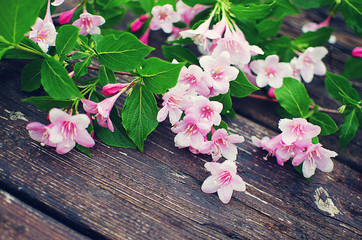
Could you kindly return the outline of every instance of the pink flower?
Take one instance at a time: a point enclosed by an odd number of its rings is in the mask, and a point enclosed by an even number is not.
[[[98,124],[103,127],[108,127],[113,133],[114,129],[111,119],[109,117],[111,111],[113,107],[115,102],[122,93],[124,91],[120,91],[115,95],[111,97],[107,98],[102,101],[98,103],[94,102],[90,100],[82,99],[80,100],[82,101],[84,110],[89,113],[95,114]]]
[[[58,6],[62,4],[64,1],[65,0],[54,0],[51,4],[54,6]]]
[[[308,120],[301,118],[293,118],[292,120],[290,119],[281,119],[279,122],[279,128],[281,129],[282,133],[282,141],[287,145],[295,144],[299,147],[304,147],[308,146],[311,142],[312,138],[318,136],[321,130],[322,129],[318,126],[310,123],[306,121]]]
[[[240,143],[244,142],[244,138],[242,136],[234,134],[228,134],[226,130],[222,128],[215,131],[212,136],[211,141],[206,142],[205,146],[201,149],[200,150],[201,153],[206,154],[211,154],[212,156],[213,161],[216,161],[223,156],[224,157],[228,160],[232,161],[236,160],[237,154],[237,147],[233,144],[236,143]]]
[[[300,165],[303,161],[303,166],[302,168],[303,174],[305,178],[310,178],[315,173],[315,169],[317,168],[324,172],[328,172],[332,171],[334,165],[331,159],[331,157],[336,157],[337,153],[333,151],[328,150],[322,147],[323,146],[320,143],[316,144],[310,144],[305,152],[301,152],[293,159],[292,163],[295,167],[296,166]]]
[[[328,27],[329,25],[330,20],[331,16],[328,16],[327,19],[322,22],[318,24],[313,22],[306,23],[306,24],[302,26],[302,32],[307,32],[311,31],[312,32],[316,31],[321,28],[324,27]],[[328,42],[331,44],[337,43],[336,42],[336,36],[332,35],[331,35]]]
[[[148,20],[149,17],[148,14],[143,14],[145,15],[142,15],[133,22],[131,23],[130,28],[132,32],[136,32],[143,26],[144,22]]]
[[[50,129],[51,129],[53,125],[51,124],[47,126],[37,122],[30,122],[26,127],[26,128],[29,132],[30,137],[36,141],[41,142],[39,143],[43,146],[47,145],[48,146],[55,147],[56,145],[52,142],[49,139]]]
[[[292,76],[291,77],[299,81],[301,81],[300,71],[301,70],[296,67],[297,59],[295,56],[291,61],[290,64],[292,68],[293,72]]]
[[[203,75],[203,70],[199,67],[196,65],[190,65],[187,69],[184,65],[181,70],[178,79],[178,84],[184,85],[189,84],[189,89],[187,90],[191,92],[194,91],[201,95],[206,96],[210,93],[210,91],[208,87],[205,82],[204,82],[202,77]]]
[[[245,65],[244,67],[240,69],[245,75],[245,76],[249,81],[249,82],[255,86],[257,86],[256,81],[256,76],[252,74],[251,70],[249,66],[250,65]]]
[[[208,124],[204,123],[200,123],[196,117],[192,115],[186,115],[183,119],[182,121],[178,122],[173,126],[172,131],[177,134],[174,139],[176,147],[183,148],[191,146],[192,148],[199,149],[202,144],[204,144],[204,137],[210,130],[210,128]]]
[[[221,116],[220,114],[223,108],[223,105],[219,102],[215,101],[211,101],[207,98],[203,96],[198,96],[193,98],[192,99],[192,106],[186,109],[185,113],[188,115],[192,115],[196,117],[200,122],[208,124],[210,128],[214,125],[219,125],[221,121]]]
[[[255,60],[250,63],[250,67],[253,72],[257,74],[256,81],[258,87],[265,87],[267,84],[274,88],[280,88],[283,84],[283,77],[289,77],[292,75],[293,71],[289,63],[280,63],[278,55],[270,55],[264,60]]]
[[[75,11],[75,10],[81,5],[77,6],[70,10],[62,13],[59,17],[59,23],[63,25],[64,24],[68,24],[66,23],[70,22],[71,18],[72,18]]]
[[[153,16],[151,20],[150,25],[151,30],[157,30],[161,28],[165,33],[172,33],[173,23],[176,22],[180,21],[180,16],[173,9],[172,5],[168,4],[165,4],[167,5],[153,7],[152,11],[151,12]]]
[[[188,26],[190,22],[199,12],[200,12],[209,7],[207,6],[197,4],[193,7],[191,7],[187,5],[181,1],[177,1],[176,6],[177,11],[180,15],[183,22],[184,21]]]
[[[73,149],[76,143],[86,147],[90,147],[94,146],[95,142],[86,129],[90,123],[90,120],[87,115],[84,114],[70,115],[59,109],[53,108],[49,113],[49,117],[50,121],[53,125],[50,130],[49,135],[49,141],[50,141],[56,144],[56,152],[59,154],[64,154],[68,152]]]
[[[163,106],[159,111],[157,115],[157,119],[159,123],[165,120],[168,114],[171,124],[173,125],[179,121],[181,117],[183,110],[184,110],[192,105],[188,95],[187,96],[188,85],[184,85],[182,86],[177,86],[171,89],[169,89],[169,91],[163,95],[163,101],[162,106]]]
[[[215,96],[219,94],[226,94],[229,90],[229,82],[236,79],[239,72],[237,68],[230,66],[230,56],[228,52],[225,51],[218,55],[213,54],[212,56],[205,56],[201,57],[199,61],[201,66],[204,70],[204,79],[208,86],[214,90],[215,90],[212,96]]]
[[[271,87],[268,91],[267,93],[270,98],[275,98],[275,88]]]
[[[235,161],[226,161],[221,164],[214,162],[209,162],[205,163],[205,168],[212,173],[208,178],[202,183],[201,190],[206,193],[212,193],[217,192],[219,199],[225,204],[229,202],[232,196],[233,190],[238,191],[245,191],[246,187],[244,182],[241,177],[237,173],[237,167]]]
[[[41,49],[46,53],[48,50],[49,46],[55,46],[55,41],[57,34],[56,30],[51,17],[50,8],[50,0],[48,0],[48,4],[46,14],[44,20],[40,19],[42,18],[37,18],[37,19],[35,23],[31,28],[33,30],[26,34],[28,37],[38,44]]]
[[[201,46],[203,50],[207,50],[209,49],[210,41],[209,43],[207,39],[216,39],[220,37],[219,34],[216,33],[212,31],[210,31],[209,27],[212,19],[212,15],[211,17],[201,24],[194,30],[191,29],[180,32],[180,35],[184,38],[189,38],[193,39],[194,43],[197,45]]]
[[[101,32],[99,26],[104,24],[105,23],[105,19],[101,16],[95,15],[93,15],[84,10],[82,14],[80,14],[80,18],[73,22],[73,25],[80,28],[79,34],[85,35],[89,34],[91,35],[96,34],[100,34]]]
[[[352,54],[353,57],[362,57],[362,47],[357,47],[353,49]]]
[[[147,29],[143,35],[139,38],[140,41],[146,45],[148,45],[149,38],[150,28],[147,28]]]
[[[326,71],[326,67],[322,61],[322,60],[328,52],[328,50],[324,47],[309,47],[304,53],[299,56],[295,64],[296,68],[300,70],[301,75],[304,81],[308,83],[312,81],[313,77],[313,75],[317,75],[321,76],[325,75]]]
[[[130,84],[129,83],[125,84],[117,83],[114,84],[108,84],[103,87],[102,92],[103,94],[108,96],[112,96],[122,90],[123,93]]]

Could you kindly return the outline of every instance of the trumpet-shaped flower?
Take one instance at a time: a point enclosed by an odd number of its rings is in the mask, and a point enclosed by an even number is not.
[[[51,124],[47,126],[37,122],[30,122],[26,127],[26,128],[29,132],[30,137],[35,140],[39,142],[43,146],[47,145],[48,146],[54,147],[56,146],[55,143],[51,142],[49,139],[50,129],[51,129],[53,125]]]
[[[174,22],[178,22],[181,19],[178,13],[174,11],[172,5],[168,4],[165,4],[167,5],[153,7],[151,12],[153,16],[150,23],[150,29],[152,30],[156,30],[161,29],[166,33],[170,33],[172,32],[173,24]]]
[[[49,141],[50,141],[56,144],[56,152],[60,154],[64,154],[70,151],[74,147],[76,143],[86,147],[90,147],[94,146],[95,142],[86,129],[90,123],[90,120],[86,114],[70,115],[59,109],[54,108],[49,112],[49,116],[50,122],[54,125],[50,128],[49,135]]]
[[[228,52],[224,51],[218,55],[204,56],[200,58],[200,64],[204,71],[204,79],[207,84],[210,88],[214,90],[213,96],[220,94],[224,94],[228,92],[229,88],[229,82],[236,79],[239,72],[237,68],[230,66],[230,56]]]
[[[312,138],[318,136],[321,130],[322,129],[318,126],[310,123],[306,121],[308,120],[301,118],[295,118],[293,119],[281,119],[279,122],[279,128],[281,129],[282,141],[287,145],[295,144],[299,147],[304,147],[308,146],[311,142]]]
[[[289,63],[280,63],[278,55],[270,55],[264,60],[255,60],[250,63],[250,67],[253,72],[257,74],[256,81],[258,87],[264,87],[268,85],[274,88],[280,88],[283,84],[283,78],[292,76],[293,72],[292,68]]]
[[[237,167],[235,161],[226,161],[222,163],[210,162],[205,163],[205,168],[211,172],[211,176],[205,179],[201,187],[201,190],[206,193],[212,193],[217,192],[219,198],[222,202],[226,204],[230,201],[233,191],[245,191],[246,187],[244,182],[241,177],[237,173]]]
[[[197,4],[193,7],[191,7],[187,5],[181,1],[177,1],[176,6],[177,12],[180,14],[181,18],[182,21],[189,25],[190,21],[200,12],[208,8],[208,6]]]
[[[223,156],[224,157],[228,160],[232,161],[236,160],[237,154],[237,147],[233,144],[236,143],[240,143],[244,142],[244,137],[234,134],[228,134],[226,130],[222,128],[215,131],[212,136],[211,141],[206,142],[203,147],[200,151],[201,153],[206,154],[211,154],[212,156],[213,161],[216,161]]]
[[[296,69],[300,69],[300,73],[304,81],[308,83],[312,81],[313,77],[313,75],[317,75],[322,76],[326,74],[326,67],[324,63],[322,62],[322,58],[324,58],[328,52],[328,50],[324,47],[309,47],[304,53],[300,55],[295,63]]]
[[[71,18],[72,18],[74,13],[79,6],[77,6],[72,9],[68,11],[62,13],[59,17],[59,23],[63,25],[64,24],[68,24],[66,23],[70,22]]]
[[[102,101],[98,103],[94,102],[90,100],[82,99],[83,107],[86,112],[90,113],[95,114],[98,124],[103,127],[108,127],[113,133],[114,129],[111,119],[109,117],[111,111],[113,107],[115,102],[121,94],[122,90],[115,95],[111,97],[107,98]]]
[[[178,84],[185,85],[189,85],[188,91],[190,92],[194,91],[201,95],[206,96],[210,93],[210,91],[208,87],[204,81],[202,77],[203,75],[203,71],[199,66],[195,65],[190,65],[188,68],[184,66],[181,70],[178,79]]]
[[[105,23],[105,19],[101,16],[96,15],[92,15],[85,10],[84,11],[81,15],[80,13],[80,18],[73,22],[73,25],[81,29],[79,32],[79,34],[85,35],[89,34],[91,35],[96,34],[100,34],[101,32],[99,26],[104,24]]]
[[[173,126],[172,131],[177,134],[175,137],[174,142],[175,140],[175,146],[181,148],[188,147],[190,146],[195,149],[199,149],[202,144],[204,144],[204,137],[210,130],[209,124],[205,123],[198,122],[198,118],[192,115],[186,115],[183,119],[182,121],[178,122]]]
[[[221,116],[220,114],[223,108],[223,105],[219,102],[215,101],[211,101],[207,98],[203,96],[199,96],[192,98],[193,105],[191,107],[187,108],[185,112],[187,115],[190,114],[194,116],[199,119],[200,122],[208,124],[211,129],[212,124],[213,125],[219,125],[221,121]]]
[[[303,176],[306,178],[310,178],[315,173],[315,169],[317,168],[324,172],[328,172],[332,171],[334,165],[332,159],[331,161],[331,157],[336,157],[337,153],[333,151],[328,150],[322,147],[323,146],[320,143],[316,144],[310,144],[307,148],[305,152],[301,152],[293,159],[292,163],[295,167],[296,166],[300,165],[303,161],[303,168],[302,166]]]
[[[128,83],[126,84],[116,83],[114,84],[109,84],[105,85],[102,89],[102,93],[105,95],[110,96],[112,96],[122,90],[123,93],[125,90],[130,84]]]

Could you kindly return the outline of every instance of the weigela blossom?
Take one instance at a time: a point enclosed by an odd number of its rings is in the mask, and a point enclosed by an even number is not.
[[[256,80],[258,87],[264,87],[268,85],[274,88],[280,88],[283,84],[283,78],[292,76],[293,72],[292,68],[289,63],[280,63],[278,55],[270,55],[264,60],[255,60],[250,63],[250,69],[257,75]]]
[[[313,75],[317,75],[322,76],[326,74],[326,67],[324,63],[322,62],[322,58],[324,58],[328,52],[328,50],[324,47],[309,47],[304,53],[300,55],[295,63],[295,67],[300,70],[300,73],[304,81],[308,83],[312,81],[313,77]]]
[[[43,146],[48,145],[46,146],[56,147],[56,144],[50,141],[49,139],[50,129],[52,128],[53,124],[46,126],[40,123],[36,122],[30,122],[26,127],[26,128],[29,132],[30,137],[35,140],[39,142]]]
[[[118,93],[119,91],[123,90],[123,92],[125,91],[128,86],[130,86],[130,84],[128,83],[126,84],[117,83],[113,84],[109,84],[105,85],[102,89],[102,93],[107,96],[113,96],[113,95]]]
[[[297,58],[295,57],[291,60],[290,64],[292,68],[293,72],[291,77],[299,81],[301,81],[300,69],[298,69],[296,65],[297,61]]]
[[[42,50],[46,53],[48,50],[49,46],[55,46],[55,41],[57,34],[56,30],[51,17],[50,8],[50,0],[48,0],[48,4],[46,14],[44,20],[38,17],[36,20],[35,24],[30,28],[32,29],[29,33],[25,34],[32,40],[37,43]]]
[[[319,143],[315,144],[310,144],[304,152],[300,152],[293,160],[292,163],[295,167],[296,166],[300,165],[303,161],[303,168],[302,166],[303,176],[306,178],[310,178],[315,173],[315,169],[317,168],[324,172],[328,172],[332,171],[334,165],[332,159],[331,161],[331,157],[336,157],[337,153],[333,151],[328,150],[322,147],[323,146]]]
[[[362,57],[362,47],[357,47],[353,49],[352,52],[352,56],[355,57]]]
[[[205,163],[205,168],[211,172],[211,176],[205,179],[201,187],[201,190],[206,193],[212,193],[217,192],[219,198],[224,204],[228,203],[231,199],[232,194],[234,190],[237,191],[245,191],[246,187],[244,182],[241,177],[237,173],[237,167],[235,161],[226,161],[222,163],[210,162]]]
[[[130,28],[132,32],[136,32],[137,31],[143,26],[144,22],[148,20],[149,16],[148,14],[143,14],[145,15],[142,15],[133,22],[131,23]]]
[[[318,126],[310,123],[305,119],[301,118],[295,118],[291,119],[281,119],[279,122],[279,126],[278,126],[282,132],[282,140],[285,144],[289,145],[294,144],[298,146],[303,147],[308,146],[310,143],[312,138],[318,136],[321,130],[322,129]]]
[[[177,13],[179,13],[181,17],[181,20],[187,24],[188,26],[190,22],[190,21],[200,12],[208,8],[208,6],[197,4],[196,3],[194,7],[191,7],[187,5],[181,1],[177,1],[176,5]]]
[[[163,99],[162,107],[159,111],[157,115],[157,118],[158,122],[162,122],[166,119],[167,115],[169,115],[169,119],[171,124],[173,125],[179,121],[181,117],[183,111],[185,110],[192,105],[192,101],[191,103],[188,93],[188,90],[189,86],[187,85],[183,85],[181,86],[177,85],[177,86],[173,88],[168,90],[168,92],[164,94],[162,99]]]
[[[239,72],[237,68],[230,66],[230,56],[228,52],[224,51],[218,55],[205,56],[201,57],[199,61],[201,66],[204,70],[204,79],[209,88],[215,90],[210,96],[215,96],[220,94],[224,94],[228,92],[230,86],[229,82],[236,79]]]
[[[195,65],[190,65],[188,68],[184,66],[182,68],[179,75],[178,80],[178,84],[185,85],[189,85],[188,91],[190,92],[194,91],[199,94],[205,96],[207,96],[210,92],[210,91],[208,87],[204,81],[202,77],[203,77],[203,71],[199,66]]]
[[[170,33],[172,32],[173,24],[174,22],[178,22],[181,19],[178,13],[174,11],[172,5],[168,4],[165,4],[167,5],[153,7],[151,12],[153,17],[152,18],[150,24],[150,29],[152,30],[156,30],[161,29],[166,33]]]
[[[228,134],[228,132],[224,129],[222,128],[217,130],[212,134],[211,141],[206,142],[203,147],[203,148],[199,150],[201,153],[206,154],[211,154],[212,156],[213,161],[216,161],[223,156],[224,157],[228,160],[232,161],[236,160],[237,154],[237,147],[233,144],[236,143],[240,143],[244,142],[244,137],[241,136],[236,134]]]
[[[221,121],[221,116],[220,114],[223,108],[223,105],[219,102],[215,101],[211,101],[207,98],[203,96],[199,96],[191,98],[193,105],[190,107],[186,109],[185,113],[188,115],[192,115],[196,117],[200,122],[208,124],[211,130],[212,125],[219,125]]]
[[[84,10],[82,14],[80,14],[80,18],[73,22],[73,25],[76,26],[81,29],[79,32],[79,34],[85,35],[89,34],[91,35],[96,34],[100,34],[101,32],[99,26],[103,25],[105,23],[105,19],[101,16],[97,15],[93,15]]]
[[[181,148],[189,147],[190,146],[195,149],[199,149],[202,144],[204,144],[204,137],[210,130],[209,124],[207,123],[199,122],[197,117],[196,117],[192,115],[187,115],[179,122],[178,122],[172,127],[172,131],[177,134],[175,137],[174,142],[175,140],[175,146]]]
[[[115,103],[115,102],[122,93],[124,91],[120,91],[115,95],[111,97],[107,98],[102,101],[98,103],[94,102],[90,100],[82,99],[83,107],[86,112],[93,114],[95,114],[95,116],[99,125],[103,127],[108,127],[113,133],[114,129],[114,128],[111,120],[109,116],[112,109]]]
[[[66,23],[70,22],[71,18],[72,18],[74,13],[79,6],[77,6],[72,9],[68,11],[61,13],[61,15],[59,17],[59,23],[63,25],[64,24],[68,24]]]

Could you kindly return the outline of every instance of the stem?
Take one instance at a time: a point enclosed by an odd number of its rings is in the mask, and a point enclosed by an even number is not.
[[[21,46],[19,43],[18,45],[14,45],[14,48],[22,50],[28,52],[38,55],[43,56],[43,53],[33,49],[29,48],[25,46]]]
[[[133,76],[132,74],[128,72],[118,71],[112,71],[116,74],[124,75]],[[87,66],[88,69],[99,70],[100,68],[99,67],[91,66]]]
[[[277,99],[273,99],[268,97],[254,94],[251,94],[247,96],[249,97],[257,99],[269,101],[274,102],[278,102]],[[318,107],[320,108],[317,110],[324,112],[335,114],[340,114],[338,110],[330,109],[322,107]],[[309,108],[312,109],[315,107],[313,105],[309,105]]]

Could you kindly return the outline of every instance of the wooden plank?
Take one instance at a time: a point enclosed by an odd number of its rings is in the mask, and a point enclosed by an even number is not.
[[[98,142],[92,151],[93,160],[76,151],[63,156],[55,154],[54,149],[43,147],[29,139],[28,135],[24,129],[27,122],[20,119],[12,121],[7,111],[20,111],[28,121],[44,121],[44,115],[29,104],[19,102],[24,95],[19,92],[16,78],[7,79],[3,76],[4,86],[0,91],[0,136],[2,143],[0,150],[0,182],[32,197],[63,217],[88,227],[107,238],[116,239],[127,237],[134,239],[144,238],[209,239],[239,238],[268,239],[292,238],[323,239],[333,238],[348,239],[358,239],[362,236],[360,199],[361,195],[360,174],[343,164],[336,162],[335,170],[329,174],[318,173],[309,184],[289,166],[279,167],[274,160],[266,161],[262,158],[266,153],[250,145],[250,135],[271,136],[277,134],[242,117],[230,122],[231,130],[247,138],[247,142],[240,145],[240,153],[238,159],[239,173],[247,183],[247,193],[235,193],[231,203],[223,206],[215,194],[209,195],[201,192],[200,185],[208,175],[202,164],[210,160],[209,156],[193,155],[185,149],[176,149],[173,145],[174,134],[170,131],[169,123],[162,123],[145,144],[145,155],[135,150],[110,147]],[[329,211],[321,210],[323,203],[313,197],[323,192],[322,188],[328,192],[329,198],[324,192],[321,200],[329,202]],[[340,213],[336,214],[333,204]]]
[[[35,209],[25,204],[15,197],[4,191],[0,190],[0,239],[5,240],[45,240],[53,239],[62,240],[68,240],[75,239],[73,240],[90,239],[82,235],[67,227]]]

